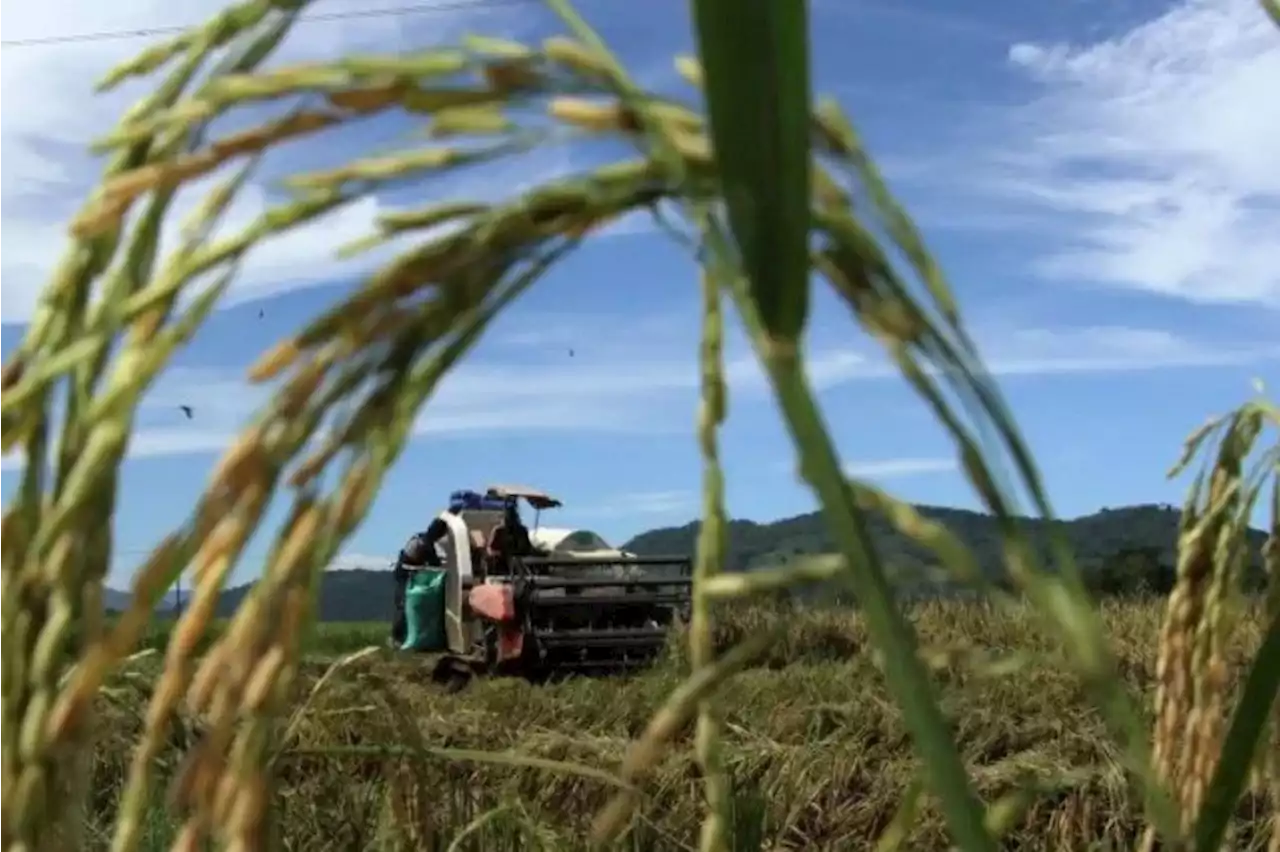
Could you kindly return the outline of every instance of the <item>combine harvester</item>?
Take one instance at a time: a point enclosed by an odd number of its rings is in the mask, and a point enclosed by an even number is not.
[[[563,673],[608,673],[651,664],[664,648],[672,625],[687,618],[691,589],[691,560],[687,557],[642,557],[612,548],[590,530],[540,530],[541,512],[563,504],[540,490],[514,486],[494,486],[487,489],[478,507],[444,512],[439,516],[449,529],[438,550],[444,563],[443,594],[445,653],[432,673],[434,681],[460,689],[476,674],[516,674],[536,680]],[[524,528],[517,512],[521,500],[536,512],[533,532]]]

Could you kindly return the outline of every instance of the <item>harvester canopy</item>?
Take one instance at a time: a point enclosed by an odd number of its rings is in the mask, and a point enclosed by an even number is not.
[[[557,508],[563,505],[561,501],[540,490],[518,485],[496,485],[487,487],[486,496],[499,500],[523,499],[533,508],[539,511],[551,508]]]
[[[531,533],[533,543],[541,550],[550,555],[571,555],[609,557],[625,557],[629,554],[612,546],[596,532],[585,529],[541,527]]]

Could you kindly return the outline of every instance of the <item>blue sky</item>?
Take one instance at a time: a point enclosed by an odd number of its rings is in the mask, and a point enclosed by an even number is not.
[[[973,331],[1038,457],[1058,512],[1069,517],[1124,503],[1177,501],[1182,487],[1163,478],[1187,431],[1249,395],[1253,378],[1276,379],[1280,203],[1280,103],[1268,93],[1280,75],[1280,37],[1251,0],[951,4],[935,0],[825,0],[813,4],[815,89],[841,100],[942,260]],[[628,220],[566,261],[504,316],[439,394],[340,564],[377,564],[436,511],[449,490],[503,480],[539,484],[566,500],[555,524],[588,526],[617,541],[652,526],[685,523],[698,512],[699,465],[692,433],[696,401],[697,277],[687,252],[639,219]],[[122,586],[144,551],[184,519],[218,455],[263,398],[243,382],[244,369],[259,353],[354,286],[372,261],[334,262],[331,249],[364,233],[376,212],[450,198],[498,199],[530,183],[600,163],[601,150],[564,146],[383,195],[255,254],[222,308],[146,399],[126,467],[117,534],[121,555],[110,582]],[[40,284],[60,250],[60,225],[93,180],[95,165],[81,151],[138,91],[93,99],[81,83],[144,46],[136,40],[2,50],[8,168],[3,171],[3,352],[17,346]],[[948,442],[834,300],[820,292],[809,337],[814,380],[849,470],[916,502],[974,506]],[[730,340],[731,418],[723,437],[731,514],[764,521],[814,508],[796,477],[785,433],[740,335]],[[404,50],[473,32],[533,39],[559,31],[538,3],[463,7],[440,0],[432,13],[299,26],[280,61],[332,58],[347,50]],[[693,46],[686,4],[675,0],[581,0],[579,7],[647,86],[686,95],[669,59]],[[13,9],[7,38],[188,23],[218,7],[210,2],[106,4],[63,0]],[[370,124],[272,162],[231,212],[231,226],[246,224],[278,195],[276,177],[403,140],[404,120]],[[252,578],[267,543],[258,539],[234,580]],[[6,501],[16,483],[15,460],[7,458],[2,488]],[[353,0],[324,0],[315,12],[349,11]]]

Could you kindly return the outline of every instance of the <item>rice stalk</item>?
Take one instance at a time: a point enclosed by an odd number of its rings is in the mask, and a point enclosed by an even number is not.
[[[717,446],[717,432],[727,414],[727,389],[723,371],[723,319],[718,281],[704,273],[702,282],[703,312],[701,359],[702,400],[697,425],[698,439],[703,459],[704,505],[695,561],[693,613],[689,628],[690,665],[695,672],[714,663],[713,627],[710,598],[705,593],[706,584],[723,571],[727,541],[727,521],[724,505],[724,479]],[[700,852],[721,852],[728,849],[728,832],[731,816],[731,789],[720,752],[721,719],[713,698],[700,701],[698,712],[696,750],[705,785],[707,805],[700,843]]]
[[[1259,750],[1258,758],[1260,785],[1269,789],[1273,810],[1269,852],[1280,852],[1280,701],[1276,701],[1272,709],[1270,727],[1270,745]],[[1268,579],[1266,610],[1273,622],[1280,621],[1280,476],[1275,476],[1272,482],[1270,525],[1269,534],[1263,553]]]

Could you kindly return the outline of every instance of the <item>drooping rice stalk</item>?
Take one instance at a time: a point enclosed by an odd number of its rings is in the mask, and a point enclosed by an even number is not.
[[[1183,511],[1177,554],[1177,578],[1168,602],[1160,639],[1155,704],[1154,759],[1159,778],[1176,793],[1182,810],[1181,831],[1184,835],[1225,829],[1227,801],[1210,789],[1223,770],[1232,771],[1237,788],[1243,784],[1249,765],[1225,766],[1235,759],[1223,759],[1231,689],[1225,651],[1232,637],[1233,611],[1239,606],[1239,582],[1253,556],[1248,550],[1249,523],[1261,495],[1280,486],[1280,444],[1264,449],[1256,464],[1249,465],[1249,458],[1259,450],[1261,434],[1276,410],[1262,399],[1214,421],[1193,434],[1172,474],[1181,473],[1210,442],[1216,440],[1217,450],[1193,483]],[[1265,716],[1274,713],[1270,703],[1251,707],[1247,690],[1236,711],[1236,725],[1254,713],[1265,728]],[[1278,663],[1269,659],[1265,639],[1253,674]],[[1274,624],[1280,624],[1273,600],[1268,613]],[[1155,836],[1149,831],[1143,847],[1154,848]],[[1270,598],[1276,598],[1275,577],[1270,578]],[[1215,800],[1208,814],[1203,813],[1211,795]],[[1267,742],[1259,727],[1257,745]],[[1271,556],[1263,555],[1264,565],[1273,561]],[[1260,758],[1265,767],[1272,758]]]

